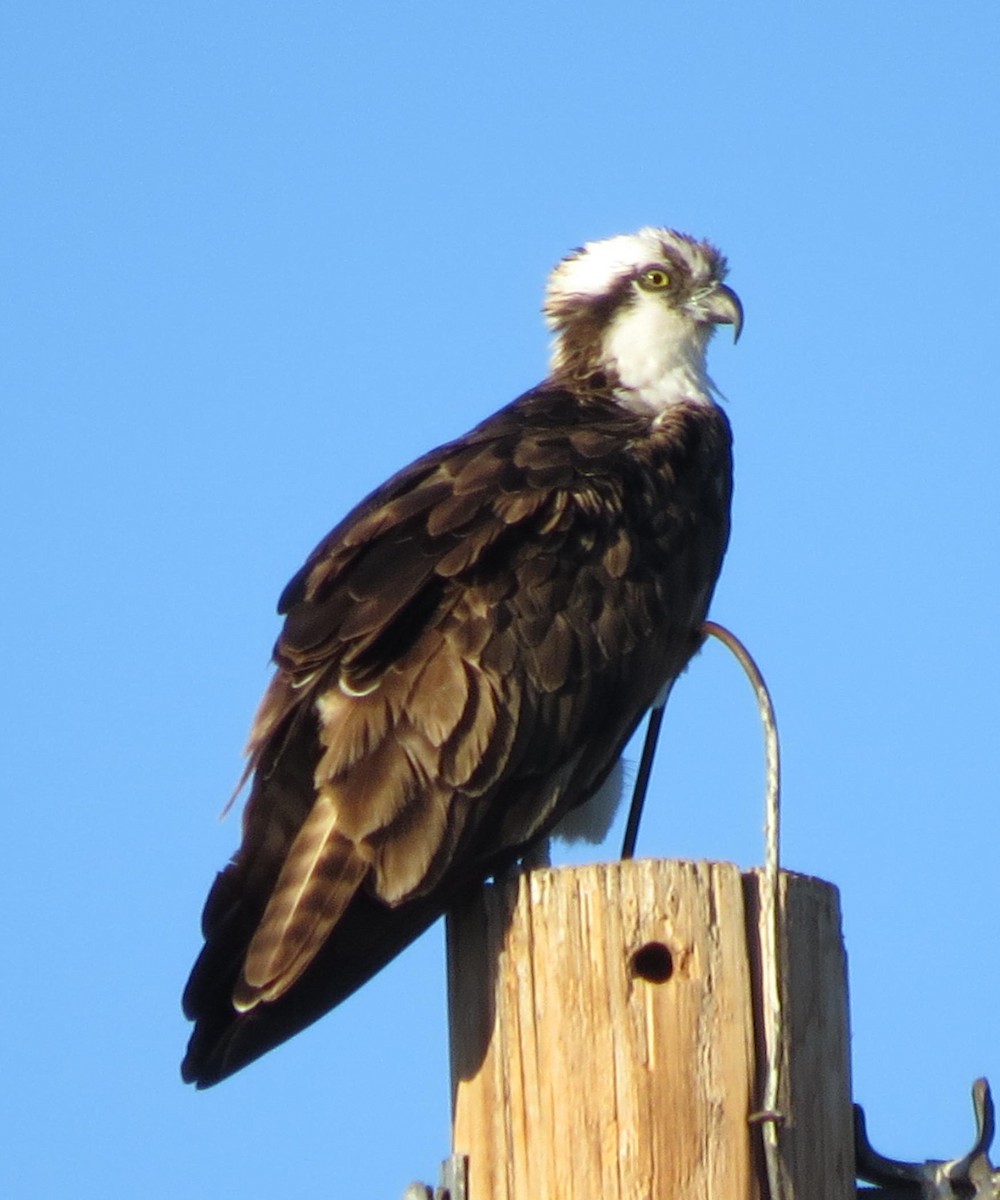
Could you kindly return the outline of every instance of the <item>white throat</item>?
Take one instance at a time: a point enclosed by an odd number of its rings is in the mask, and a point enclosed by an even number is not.
[[[712,326],[699,323],[664,304],[660,298],[639,293],[634,303],[623,307],[616,315],[604,335],[601,358],[619,382],[614,394],[620,403],[631,410],[655,417],[680,402],[711,403],[711,383],[706,373],[705,353]]]

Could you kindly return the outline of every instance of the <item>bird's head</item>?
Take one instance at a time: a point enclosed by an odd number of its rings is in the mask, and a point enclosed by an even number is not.
[[[716,324],[731,324],[738,339],[743,321],[742,307],[736,293],[725,284],[726,260],[712,245],[669,229],[647,227],[632,235],[624,235],[588,244],[564,258],[550,275],[544,310],[555,335],[552,357],[552,381],[571,387],[607,389],[625,406],[654,415],[681,400],[708,401],[712,385],[705,371],[705,351]]]

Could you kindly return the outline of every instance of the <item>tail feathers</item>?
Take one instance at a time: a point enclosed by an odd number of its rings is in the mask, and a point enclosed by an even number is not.
[[[203,1089],[215,1085],[307,1027],[351,995],[429,927],[448,908],[461,904],[469,887],[478,887],[484,877],[507,869],[520,855],[524,847],[512,847],[487,859],[458,855],[463,868],[448,875],[429,894],[413,898],[393,908],[360,887],[314,956],[287,991],[272,1000],[263,1000],[247,1011],[239,1011],[231,1001],[242,974],[247,948],[260,922],[265,903],[251,904],[249,897],[260,892],[243,889],[239,866],[233,865],[219,876],[209,900],[214,918],[184,994],[184,1012],[195,1024],[182,1067],[182,1079]]]
[[[196,1022],[182,1066],[182,1079],[203,1089],[214,1085],[305,1028],[354,992],[435,921],[444,911],[447,898],[439,895],[410,902],[393,910],[362,891],[357,893],[338,924],[292,988],[272,1002],[263,1001],[247,1012],[238,1012],[230,1001],[241,970],[244,941],[227,948],[217,945],[207,946],[193,973],[185,997],[185,1010]],[[212,979],[205,977],[211,967]]]
[[[236,980],[240,974],[247,946],[260,920],[264,906],[263,901],[253,904],[243,886],[245,873],[238,864],[232,864],[218,874],[208,897],[203,918],[203,931],[205,942],[193,967],[182,996],[182,1010],[189,1020],[195,1020],[212,1007],[221,981]],[[231,993],[231,987],[226,993],[227,998]]]
[[[358,854],[354,843],[336,830],[336,807],[321,796],[293,843],[263,915],[247,949],[244,968],[232,994],[236,1009],[247,1012],[263,1001],[273,1001],[286,992],[301,975],[349,905],[370,867]]]

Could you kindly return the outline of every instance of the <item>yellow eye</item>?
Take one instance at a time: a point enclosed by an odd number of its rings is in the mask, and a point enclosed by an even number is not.
[[[653,267],[643,272],[638,281],[641,287],[647,290],[654,291],[664,290],[670,286],[670,276],[663,268]]]

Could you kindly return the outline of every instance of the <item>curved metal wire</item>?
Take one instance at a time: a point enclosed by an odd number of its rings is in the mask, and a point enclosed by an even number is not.
[[[722,642],[740,662],[755,692],[764,733],[766,770],[765,822],[765,860],[760,899],[761,966],[764,1052],[765,1056],[763,1094],[759,1108],[749,1117],[752,1123],[761,1125],[770,1200],[782,1200],[785,1190],[779,1154],[779,1135],[785,1117],[780,1108],[780,1055],[782,1020],[779,928],[780,846],[780,747],[773,703],[760,669],[742,642],[726,628],[709,620],[703,627],[704,632]]]
[[[760,897],[761,964],[764,1050],[763,1094],[757,1109],[749,1118],[752,1123],[761,1125],[770,1200],[782,1200],[785,1191],[778,1150],[779,1132],[785,1118],[779,1107],[781,1078],[779,1067],[782,1015],[778,928],[780,875],[780,745],[773,703],[761,671],[745,646],[731,631],[713,621],[705,621],[701,632],[722,642],[738,660],[754,689],[764,734],[765,754],[765,860]],[[624,838],[621,857],[628,860],[634,855],[638,832],[669,689],[661,702],[651,710]]]

